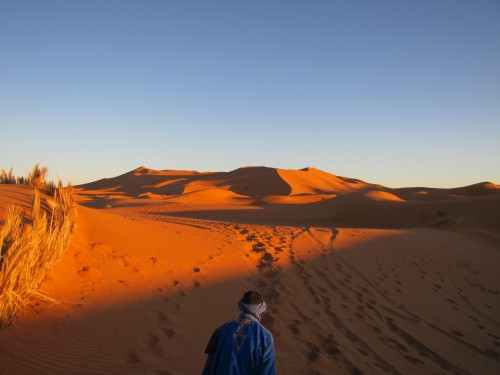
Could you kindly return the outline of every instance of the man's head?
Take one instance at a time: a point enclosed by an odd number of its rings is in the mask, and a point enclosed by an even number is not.
[[[247,304],[248,305],[257,305],[261,304],[264,300],[261,294],[255,291],[249,291],[244,294],[242,299],[243,303]]]

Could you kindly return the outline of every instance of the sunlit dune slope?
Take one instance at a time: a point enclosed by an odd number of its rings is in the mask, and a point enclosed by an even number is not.
[[[249,197],[235,193],[229,190],[217,189],[205,189],[201,190],[197,190],[177,196],[171,198],[168,202],[191,203],[198,203],[202,202],[206,204],[241,204],[250,203],[251,201]]]
[[[403,201],[403,200],[395,195],[388,192],[380,191],[373,190],[366,193],[365,192],[365,197],[372,200],[379,201]]]
[[[140,167],[140,168],[116,177],[102,180],[78,186],[83,194],[94,194],[119,196],[137,198],[146,194],[167,199],[172,196],[184,194],[202,190],[226,190],[242,196],[255,197],[323,194],[346,193],[369,188],[374,186],[364,182],[357,180],[340,177],[312,168],[307,168],[303,170],[287,170],[264,167],[249,167],[241,168],[228,172],[205,172],[201,173],[192,171],[158,171]]]
[[[278,173],[281,177],[291,188],[291,195],[304,194],[314,194],[327,193],[331,194],[336,193],[348,193],[363,189],[368,189],[371,185],[359,180],[340,177],[333,175],[315,168],[307,168],[300,170],[291,170],[279,169]]]

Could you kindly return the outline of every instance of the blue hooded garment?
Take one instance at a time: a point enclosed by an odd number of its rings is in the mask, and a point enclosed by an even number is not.
[[[220,326],[213,334],[207,346],[206,351],[208,355],[202,375],[276,375],[274,346],[272,334],[259,323],[255,317],[249,314],[241,314],[239,320],[233,321]]]

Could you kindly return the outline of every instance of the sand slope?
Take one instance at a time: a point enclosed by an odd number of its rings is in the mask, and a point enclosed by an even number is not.
[[[284,196],[303,194],[332,194],[338,192],[345,193],[370,188],[370,184],[357,180],[340,177],[312,168],[308,168],[301,170],[287,170],[264,167],[250,167],[240,168],[230,172],[214,172],[176,171],[169,170],[158,171],[140,167],[132,171],[116,177],[80,185],[82,196],[93,198],[97,195],[103,197],[107,195],[136,198],[145,193],[155,194],[166,199],[175,196],[202,190],[223,190],[230,191],[236,194],[251,197]]]
[[[204,346],[216,326],[237,316],[236,301],[247,288],[262,291],[270,307],[262,322],[274,334],[279,374],[498,374],[500,367],[500,280],[497,276],[500,257],[498,236],[500,232],[497,186],[441,190],[422,188],[400,190],[328,176],[317,170],[285,171],[268,168],[244,168],[225,174],[140,170],[112,179],[92,183],[80,190],[82,202],[88,206],[113,203],[110,209],[79,208],[78,228],[66,255],[44,282],[45,291],[62,302],[55,305],[37,303],[27,309],[16,325],[0,333],[0,374],[198,374],[204,364]],[[29,189],[0,185],[0,219],[8,202],[29,203]],[[441,195],[447,199],[421,199],[423,195]],[[156,194],[144,199],[140,194]]]

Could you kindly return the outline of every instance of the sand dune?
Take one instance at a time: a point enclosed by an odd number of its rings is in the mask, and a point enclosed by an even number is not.
[[[358,180],[343,178],[312,168],[308,168],[301,170],[287,170],[264,167],[250,167],[240,168],[230,172],[206,172],[202,173],[191,171],[156,171],[141,167],[132,171],[113,178],[101,180],[80,186],[82,195],[95,196],[100,191],[102,196],[107,191],[119,192],[125,197],[136,198],[144,194],[169,197],[173,195],[180,195],[202,190],[211,190],[217,194],[215,189],[230,191],[241,196],[256,197],[306,195],[345,193],[368,189],[376,186]]]
[[[201,173],[193,171],[157,171],[148,169],[143,166],[132,171],[114,178],[101,180],[80,186],[86,190],[106,189],[114,188],[123,192],[125,196],[137,197],[145,188],[156,194],[177,195],[198,190],[218,188],[224,190],[228,190],[238,194],[250,196],[283,195],[289,194],[291,190],[290,186],[280,177],[276,169],[264,167],[241,168],[230,172],[209,172]]]
[[[78,228],[68,251],[43,284],[46,291],[62,302],[58,304],[34,303],[12,327],[0,332],[0,374],[196,374],[202,371],[205,344],[216,326],[237,316],[236,301],[247,288],[262,291],[270,307],[262,322],[274,334],[279,374],[498,374],[500,369],[500,280],[497,276],[500,259],[500,190],[497,184],[481,184],[455,189],[410,188],[392,189],[311,169],[293,171],[260,167],[238,169],[231,172],[152,171],[143,167],[117,177],[80,186]],[[0,186],[0,220],[8,203],[20,203],[26,210],[30,201],[30,190],[17,186]]]
[[[463,187],[451,189],[447,189],[450,194],[454,194],[462,196],[477,196],[493,194],[498,194],[500,190],[500,186],[489,182],[485,182]]]
[[[192,192],[187,193],[168,199],[170,203],[171,202],[194,203],[198,203],[200,202],[214,204],[230,204],[228,203],[237,204],[243,204],[249,201],[249,197],[235,193],[229,190],[217,189],[204,189],[202,190],[195,190]]]
[[[366,197],[373,200],[380,201],[403,201],[403,200],[395,195],[388,192],[380,191],[373,190],[366,193],[365,192],[365,197]]]
[[[292,190],[290,194],[294,195],[298,194],[341,193],[348,193],[367,188],[371,185],[359,180],[349,179],[336,176],[314,168],[307,168],[300,170],[287,170],[279,169],[278,173],[285,182],[290,186]]]

